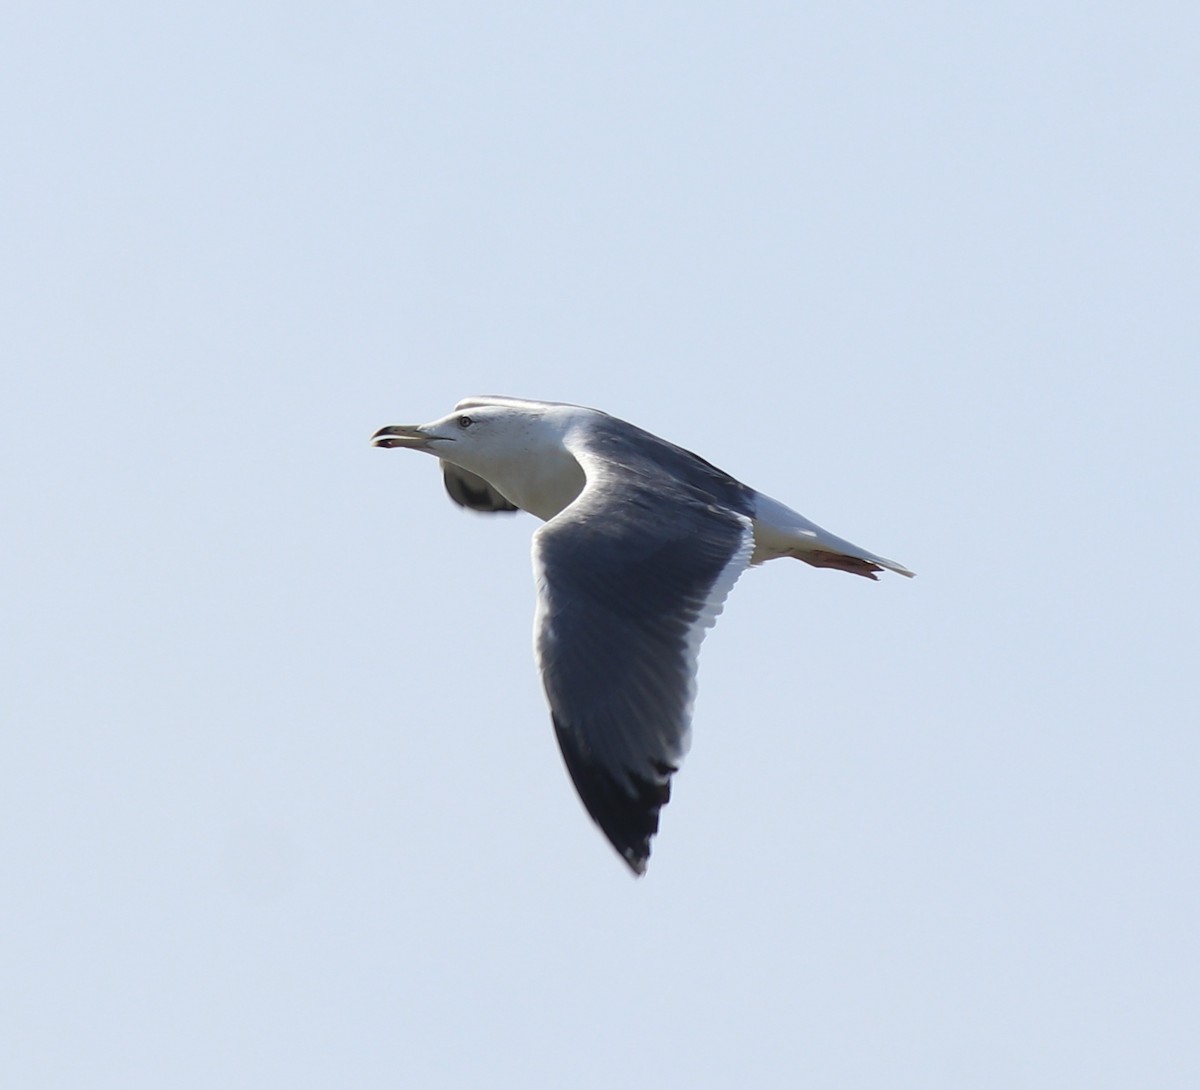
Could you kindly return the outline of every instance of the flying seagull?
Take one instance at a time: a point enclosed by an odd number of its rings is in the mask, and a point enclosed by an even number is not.
[[[488,396],[462,400],[451,414],[426,425],[382,427],[373,437],[374,446],[421,450],[440,458],[446,490],[455,503],[478,512],[529,512],[545,522],[533,535],[533,565],[537,591],[534,649],[562,757],[587,812],[637,876],[645,870],[672,778],[688,749],[699,647],[736,580],[747,567],[783,556],[873,579],[883,569],[911,577],[909,570],[831,534],[779,502],[748,487],[696,455],[601,411],[568,404]]]

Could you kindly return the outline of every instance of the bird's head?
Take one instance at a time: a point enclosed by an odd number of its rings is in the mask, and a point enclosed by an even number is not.
[[[427,424],[386,426],[372,436],[373,446],[388,448],[405,448],[422,451],[491,480],[498,470],[561,456],[565,436],[581,415],[593,412],[576,406],[503,397],[476,397],[460,401],[451,414]]]

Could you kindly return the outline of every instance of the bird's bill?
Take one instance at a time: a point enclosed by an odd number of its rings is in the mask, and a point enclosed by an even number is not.
[[[427,450],[431,437],[423,431],[421,426],[396,425],[383,427],[372,436],[372,444],[377,447],[388,448],[398,447],[422,450]]]

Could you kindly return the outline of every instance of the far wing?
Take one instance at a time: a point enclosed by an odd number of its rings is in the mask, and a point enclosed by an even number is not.
[[[461,506],[480,512],[514,512],[519,510],[482,477],[453,465],[445,461],[441,461],[446,491],[454,502]]]
[[[644,872],[661,807],[669,800],[671,777],[687,752],[699,646],[735,581],[748,564],[754,542],[750,520],[686,485],[646,479],[611,465],[584,463],[589,481],[578,500],[534,534],[534,564],[538,593],[535,650],[563,759],[587,811],[636,874]]]

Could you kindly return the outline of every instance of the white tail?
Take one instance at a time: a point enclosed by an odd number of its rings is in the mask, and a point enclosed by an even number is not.
[[[888,570],[907,577],[915,574],[896,562],[883,558],[829,532],[777,501],[758,492],[754,520],[755,546],[752,565],[783,556],[795,557],[815,567],[827,567],[874,579],[879,571]]]

